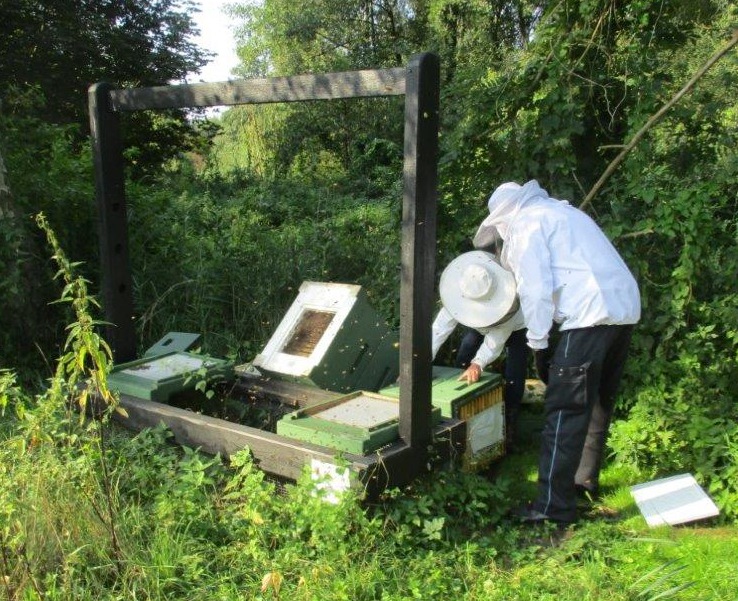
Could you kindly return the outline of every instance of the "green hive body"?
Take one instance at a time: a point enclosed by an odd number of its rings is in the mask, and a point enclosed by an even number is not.
[[[399,439],[399,401],[394,398],[363,391],[358,391],[351,394],[292,413],[282,418],[277,424],[277,433],[284,436],[327,447],[336,450],[359,455],[367,455]],[[440,420],[440,410],[434,409],[431,415],[435,424]]]
[[[205,381],[209,384],[232,379],[235,375],[233,362],[188,352],[174,352],[162,355],[144,358],[115,366],[108,377],[108,385],[110,389],[127,395],[158,402],[166,403],[172,395],[185,390],[193,390],[200,382]]]
[[[341,392],[364,390],[374,391],[396,380],[399,370],[398,335],[389,329],[382,318],[371,308],[360,286],[331,283],[303,282],[297,297],[262,352],[255,358],[253,365],[264,375],[311,384],[326,390]]]
[[[439,409],[444,418],[452,418],[464,420],[467,424],[467,433],[466,448],[462,461],[463,468],[472,471],[482,469],[504,454],[504,425],[503,378],[498,374],[483,372],[479,381],[473,384],[457,380],[464,370],[449,367],[433,366],[433,377],[431,385],[431,401],[434,407]],[[395,385],[380,390],[380,394],[399,399],[399,387]]]
[[[462,407],[466,405],[483,394],[496,389],[502,385],[503,381],[499,374],[483,372],[479,381],[473,384],[468,384],[464,381],[457,380],[464,370],[456,368],[440,366],[433,366],[432,393],[432,404],[440,409],[443,417],[460,419],[459,413]],[[399,386],[395,384],[380,390],[380,394],[393,397],[399,399]]]

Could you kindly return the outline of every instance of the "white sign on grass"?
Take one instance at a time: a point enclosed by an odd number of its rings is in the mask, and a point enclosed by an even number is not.
[[[719,514],[719,509],[699,485],[691,474],[683,474],[653,481],[631,487],[630,491],[647,523],[651,527],[667,524],[674,525],[712,517]]]

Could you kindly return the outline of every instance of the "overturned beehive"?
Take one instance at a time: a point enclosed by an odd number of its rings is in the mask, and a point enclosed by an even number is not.
[[[374,391],[396,380],[399,372],[398,334],[390,330],[382,318],[373,310],[360,286],[336,283],[303,282],[296,298],[263,350],[253,361],[253,365],[263,374],[312,384],[326,390],[345,392],[360,390]]]

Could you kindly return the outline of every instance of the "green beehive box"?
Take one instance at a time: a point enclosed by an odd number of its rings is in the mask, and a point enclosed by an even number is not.
[[[479,381],[473,384],[457,380],[464,370],[456,368],[440,366],[433,366],[432,389],[432,404],[440,409],[443,417],[450,418],[463,419],[468,410],[466,406],[480,398],[498,392],[497,398],[490,399],[489,405],[502,402],[502,390],[503,380],[501,376],[495,373],[483,372]],[[379,394],[399,398],[399,386],[396,384],[379,390]]]
[[[462,467],[470,472],[482,469],[504,454],[505,428],[504,421],[504,380],[499,374],[483,372],[479,381],[473,384],[457,380],[464,370],[448,367],[434,366],[431,386],[432,404],[441,411],[443,417],[465,420],[467,426],[465,451],[462,460]],[[399,399],[399,387],[396,385],[380,390],[380,394]]]
[[[373,310],[360,286],[336,283],[303,282],[296,298],[265,347],[252,363],[262,373],[272,377],[300,382],[336,392],[350,392],[358,390],[376,391],[396,379],[399,372],[399,347],[397,334],[390,330],[382,318]]]
[[[132,396],[158,402],[166,403],[173,394],[186,390],[195,389],[198,383],[204,380],[209,383],[231,380],[234,376],[234,364],[230,361],[188,352],[175,352],[157,356],[148,357],[114,366],[108,377],[108,385],[111,390]]]
[[[363,391],[358,391],[348,395],[304,409],[299,410],[285,416],[277,422],[277,434],[337,450],[359,455],[367,455],[399,439],[399,403],[398,399]],[[440,410],[433,408],[432,419],[436,423],[441,419]]]

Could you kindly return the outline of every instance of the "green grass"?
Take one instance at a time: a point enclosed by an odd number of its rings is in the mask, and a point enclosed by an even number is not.
[[[652,529],[646,525],[627,489],[639,476],[622,466],[610,465],[603,472],[604,497],[583,520],[562,533],[546,526],[522,528],[504,515],[509,507],[535,494],[536,442],[528,439],[524,452],[506,457],[485,474],[436,473],[368,507],[351,500],[335,506],[316,498],[307,482],[277,487],[242,454],[232,464],[169,444],[165,429],[147,430],[136,435],[116,429],[108,449],[122,557],[113,555],[109,533],[92,508],[101,498],[90,477],[91,465],[83,448],[38,442],[24,453],[19,445],[23,433],[6,423],[4,441],[0,446],[3,560],[0,599],[219,599],[360,600],[403,601],[408,599],[618,601],[667,599],[732,601],[738,597],[736,581],[738,530],[734,524],[709,523]]]
[[[608,465],[602,472],[603,495],[578,523],[561,536],[541,527],[535,535],[507,523],[501,528],[514,533],[512,546],[497,545],[498,556],[504,561],[493,562],[490,568],[496,578],[484,582],[485,592],[468,599],[537,599],[583,600],[598,599],[619,600],[660,598],[732,600],[738,598],[735,574],[738,567],[738,528],[715,520],[682,526],[649,528],[629,492],[629,487],[642,481],[633,470],[620,465]],[[536,455],[532,448],[525,453],[503,459],[496,470],[497,478],[515,478],[514,497],[526,499],[535,495]]]

